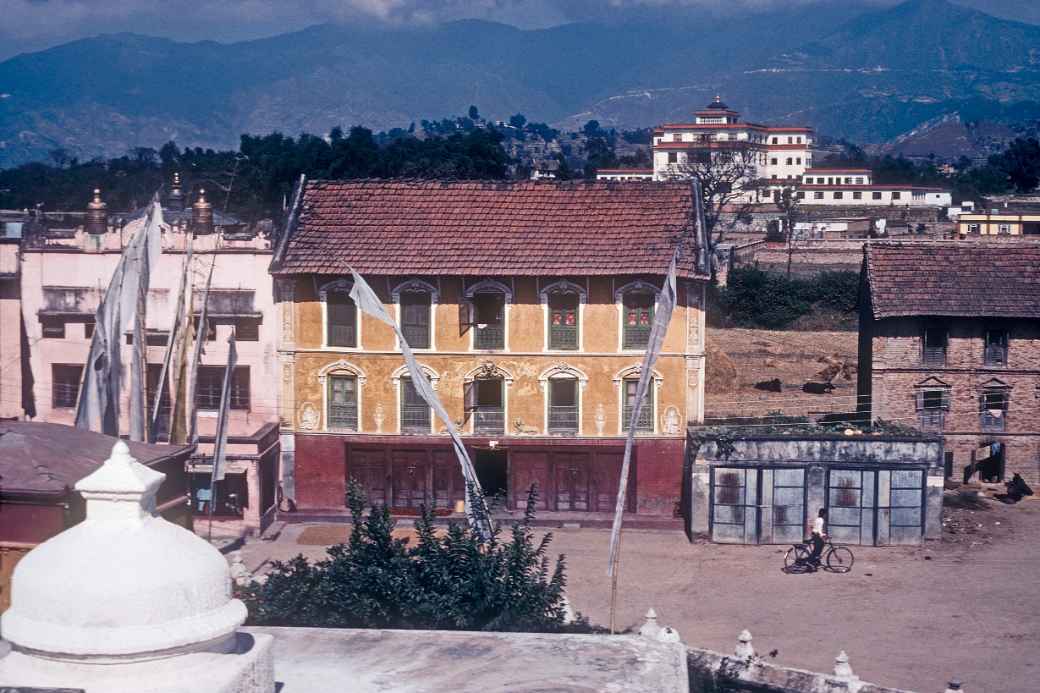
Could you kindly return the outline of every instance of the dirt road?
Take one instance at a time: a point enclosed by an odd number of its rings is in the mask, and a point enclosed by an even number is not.
[[[1040,641],[1040,499],[1009,507],[987,500],[980,509],[947,510],[946,540],[919,548],[854,547],[856,562],[851,574],[785,575],[780,570],[785,547],[690,544],[681,532],[626,531],[620,577],[619,628],[638,627],[648,607],[656,608],[661,624],[675,627],[688,644],[730,653],[742,628],[752,632],[756,649],[765,656],[775,648],[779,664],[830,672],[839,649],[848,652],[854,670],[863,680],[928,693],[941,692],[950,678],[961,678],[968,693],[1029,693],[1040,690],[1040,669],[1036,657]],[[597,624],[609,624],[609,581],[605,573],[609,531],[590,529],[554,529],[553,553],[566,553],[571,604]],[[276,542],[252,541],[243,550],[246,565],[253,570],[267,558],[285,559],[302,552],[312,559],[324,556],[322,543],[346,539],[347,527],[289,525]]]

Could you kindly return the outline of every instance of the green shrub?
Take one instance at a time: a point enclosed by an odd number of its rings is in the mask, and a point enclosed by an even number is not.
[[[547,551],[553,534],[549,532],[537,543],[532,531],[536,494],[532,486],[523,520],[515,523],[510,541],[501,541],[498,533],[485,541],[461,525],[451,524],[443,533],[435,530],[432,515],[425,507],[415,525],[419,538],[414,546],[392,536],[394,524],[386,507],[375,507],[364,517],[365,499],[353,483],[347,497],[354,524],[347,543],[328,548],[328,558],[312,564],[301,555],[287,562],[277,562],[262,584],[254,582],[239,594],[248,607],[250,625],[557,632],[563,630],[588,630],[587,621],[580,617],[575,623],[565,624],[565,559],[560,554],[552,567]]]
[[[856,272],[838,271],[824,272],[809,278],[790,278],[782,273],[762,270],[755,267],[736,268],[729,273],[727,286],[715,290],[709,310],[709,317],[714,325],[781,329],[816,310],[827,310],[846,315],[854,314],[858,304],[859,278]]]

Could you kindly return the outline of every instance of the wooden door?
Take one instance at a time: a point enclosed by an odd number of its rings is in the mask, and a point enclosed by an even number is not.
[[[594,456],[590,471],[590,487],[592,510],[599,512],[614,512],[615,508],[620,476],[620,471],[623,459],[623,453],[598,453]],[[635,498],[635,489],[630,480],[625,499],[631,500]]]
[[[387,501],[387,476],[385,456],[383,450],[350,449],[348,453],[347,469],[346,470],[348,482],[352,479],[359,483],[370,504],[386,505]]]
[[[437,450],[432,452],[433,464],[433,507],[451,509],[455,506],[456,502],[465,500],[465,484],[459,467],[459,463],[453,451],[447,450]]]
[[[417,509],[421,506],[428,503],[428,474],[429,466],[426,450],[412,451],[396,450],[391,453],[392,509]]]
[[[529,491],[533,485],[537,493],[536,510],[549,510],[552,491],[550,467],[547,453],[539,452],[516,451],[510,453],[510,469],[511,473],[509,495],[514,508],[518,510],[525,510]]]
[[[558,453],[553,456],[553,460],[556,482],[556,497],[557,511],[589,511],[589,455],[579,453]]]

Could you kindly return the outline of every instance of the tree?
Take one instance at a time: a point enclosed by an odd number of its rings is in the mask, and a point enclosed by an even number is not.
[[[1006,172],[1008,180],[1018,193],[1029,193],[1036,189],[1040,182],[1040,142],[1035,138],[1017,138],[1010,144],[1005,152],[997,157],[996,166]]]
[[[468,116],[470,120],[475,122],[479,120],[480,116],[478,108],[474,105],[470,105],[468,112]]]
[[[794,187],[785,185],[779,190],[779,195],[774,197],[775,202],[783,216],[787,245],[787,277],[790,278],[794,251],[794,228],[797,218],[799,200]]]
[[[518,113],[511,116],[508,121],[509,125],[519,130],[523,129],[527,121],[526,117],[522,113]]]
[[[734,227],[739,219],[748,217],[762,186],[758,176],[757,160],[758,152],[738,142],[737,146],[715,149],[701,148],[689,150],[686,159],[670,165],[665,177],[675,180],[696,179],[701,185],[705,222],[705,237],[709,244],[709,250],[712,254],[716,246],[723,241],[726,232]],[[724,214],[729,214],[731,222],[722,224]]]
[[[579,618],[575,624],[567,624],[565,559],[561,554],[552,565],[548,553],[553,534],[547,533],[538,541],[531,528],[537,496],[532,486],[523,519],[513,524],[510,540],[502,541],[498,532],[485,541],[460,524],[451,524],[444,532],[434,527],[432,514],[424,507],[415,525],[419,537],[414,547],[392,535],[395,524],[386,507],[375,507],[365,516],[366,500],[355,482],[350,483],[347,500],[353,520],[348,542],[328,548],[328,558],[312,564],[300,556],[285,563],[275,563],[264,584],[253,583],[240,594],[249,609],[249,622],[256,625],[556,632],[563,630],[589,630],[586,620]]]

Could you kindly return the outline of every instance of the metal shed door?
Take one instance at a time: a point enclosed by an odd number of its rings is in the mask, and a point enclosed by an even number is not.
[[[752,469],[716,467],[712,471],[712,540],[721,543],[753,544],[758,542],[757,470]]]
[[[828,510],[827,531],[835,543],[862,544],[870,545],[874,543],[874,513],[876,493],[876,471],[856,469],[830,469],[828,473],[827,490],[827,504]]]
[[[768,544],[780,544],[800,542],[805,538],[805,469],[795,469],[771,468],[761,470],[761,503],[760,507],[761,515],[759,543]]]
[[[919,545],[923,539],[925,483],[925,471],[918,469],[883,469],[878,471],[877,532],[876,545]]]

